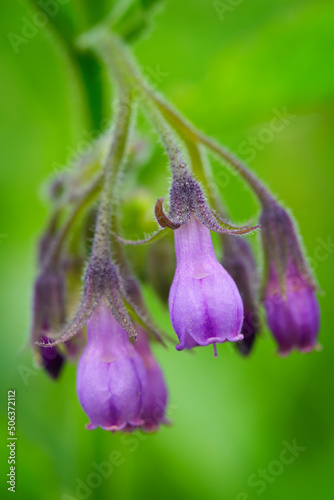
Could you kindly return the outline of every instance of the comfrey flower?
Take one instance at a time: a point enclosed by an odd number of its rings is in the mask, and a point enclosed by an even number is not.
[[[176,346],[176,350],[188,349],[199,345],[204,346],[224,342],[228,340],[233,342],[242,340],[241,328],[243,321],[243,306],[241,296],[235,283],[231,277],[218,261],[215,255],[209,230],[193,216],[189,221],[174,232],[177,266],[169,297],[169,311],[173,327],[179,338],[180,344]]]
[[[131,266],[121,244],[143,244],[157,239],[168,231],[174,237],[175,255],[171,249],[171,239],[149,253],[147,269],[141,269],[145,258],[140,258],[140,277],[148,279],[165,303],[168,297],[170,318],[179,341],[175,349],[180,350],[212,344],[217,356],[216,343],[233,342],[244,355],[250,353],[259,328],[256,266],[248,244],[235,236],[249,233],[260,226],[234,227],[223,220],[207,203],[200,184],[191,174],[175,141],[174,132],[187,152],[191,167],[208,190],[207,195],[216,207],[220,206],[211,180],[208,176],[203,151],[207,149],[248,183],[263,208],[261,219],[265,264],[265,276],[263,294],[269,325],[279,345],[279,353],[286,354],[294,348],[307,352],[315,346],[319,323],[319,312],[314,282],[307,266],[290,216],[275,201],[266,188],[242,162],[225,148],[192,126],[145,82],[123,43],[129,33],[103,21],[79,37],[76,45],[105,63],[115,85],[117,106],[113,115],[114,123],[108,132],[92,143],[91,151],[77,160],[75,169],[71,169],[53,184],[50,194],[54,205],[48,228],[40,243],[39,276],[35,285],[32,341],[39,360],[53,378],[58,376],[66,358],[76,355],[87,330],[87,341],[78,364],[77,377],[78,398],[89,419],[88,429],[102,428],[111,431],[131,432],[138,429],[148,432],[157,430],[166,420],[168,394],[162,370],[152,354],[149,341],[153,337],[164,344],[161,335],[156,331],[142,302],[139,288],[130,271]],[[168,213],[164,211],[162,198],[158,199],[155,208],[156,219],[161,227],[152,236],[136,241],[127,240],[118,235],[123,202],[132,195],[127,189],[122,194],[121,181],[133,167],[139,165],[137,153],[128,156],[132,127],[137,126],[133,111],[136,105],[142,106],[153,124],[168,156],[172,175]],[[211,230],[223,236],[224,242],[223,265],[217,260],[211,238]],[[82,296],[78,301],[78,276],[84,274]],[[78,306],[72,320],[65,324],[66,317],[77,302]],[[137,227],[130,212],[122,220]],[[95,200],[100,197],[99,209],[96,215]],[[176,270],[172,281],[174,266],[176,256]],[[81,341],[71,343],[74,336]]]
[[[77,392],[79,400],[90,421],[86,428],[94,429],[98,426],[106,430],[113,431],[123,430],[126,425],[137,426],[143,424],[142,413],[147,385],[147,377],[144,362],[131,343],[125,330],[121,327],[112,314],[107,304],[102,300],[91,316],[87,323],[87,344],[79,361],[77,371]]]
[[[220,233],[241,234],[249,232],[255,228],[236,228],[219,219],[218,215],[213,212],[206,203],[201,187],[190,174],[179,151],[176,147],[170,154],[170,158],[173,169],[173,181],[170,194],[170,209],[167,217],[162,208],[162,200],[158,200],[156,207],[157,220],[162,227],[168,226],[174,230],[175,248],[177,263],[176,271],[169,295],[169,310],[171,321],[180,343],[176,346],[177,350],[213,344],[216,356],[216,344],[228,341],[236,342],[242,340],[241,328],[243,323],[243,306],[241,296],[235,283],[229,274],[218,261],[215,255],[210,234],[210,230]]]
[[[86,326],[87,330],[87,343],[78,365],[77,378],[77,390],[80,403],[90,419],[89,430],[98,427],[113,431],[132,429],[141,425],[145,426],[145,421],[142,417],[145,411],[148,370],[143,359],[131,343],[130,339],[136,339],[137,333],[130,316],[129,312],[157,338],[161,340],[160,336],[149,323],[149,319],[143,310],[129,294],[131,279],[124,278],[111,256],[111,230],[112,210],[115,168],[121,163],[121,159],[125,151],[131,114],[131,100],[125,88],[124,98],[128,105],[119,105],[117,116],[118,125],[115,129],[109,152],[106,159],[104,174],[104,185],[97,217],[91,256],[85,271],[83,293],[75,315],[71,321],[61,329],[57,339],[47,343],[41,341],[37,344],[50,349],[71,339]],[[120,249],[117,256],[121,256],[123,273],[127,272],[126,259]]]
[[[37,363],[42,365],[51,378],[57,379],[61,372],[67,359],[75,360],[82,348],[83,335],[80,331],[75,339],[65,342],[63,347],[55,346],[44,349],[41,345],[49,345],[53,340],[53,333],[62,329],[66,320],[66,316],[72,297],[74,289],[74,276],[78,274],[69,262],[69,257],[64,255],[59,256],[57,251],[58,235],[56,228],[59,216],[52,218],[49,226],[40,239],[38,260],[39,264],[39,274],[34,284],[33,301],[33,313],[31,335],[31,343],[35,352]],[[68,288],[68,282],[71,275],[73,275],[71,280],[72,284],[70,294]]]
[[[294,225],[286,210],[279,206],[275,200],[271,199],[268,203],[264,205],[260,221],[262,228],[262,236],[266,266],[266,271],[264,287],[264,303],[267,315],[268,324],[279,346],[279,354],[286,355],[294,348],[300,351],[306,352],[310,351],[316,346],[319,327],[319,308],[316,296],[316,286],[305,260]]]
[[[79,400],[90,421],[87,428],[94,429],[98,426],[104,429],[113,431],[122,430],[129,430],[145,424],[143,415],[147,383],[147,369],[142,358],[135,349],[129,338],[136,338],[137,334],[125,305],[144,323],[148,324],[148,318],[143,318],[143,312],[127,293],[128,282],[121,277],[117,267],[110,259],[107,248],[100,256],[93,254],[86,270],[83,295],[77,313],[71,322],[63,328],[63,333],[55,341],[39,342],[45,350],[54,349],[57,345],[71,340],[86,324],[87,330],[87,344],[78,363],[77,378],[77,391]],[[148,326],[147,327],[157,339],[161,337]]]
[[[235,343],[241,354],[247,355],[251,352],[257,334],[260,329],[260,316],[257,295],[258,281],[256,263],[249,245],[243,238],[227,235],[223,235],[224,254],[222,264],[234,280],[237,286],[242,298],[244,309],[244,317],[241,332],[244,338],[242,341]]]

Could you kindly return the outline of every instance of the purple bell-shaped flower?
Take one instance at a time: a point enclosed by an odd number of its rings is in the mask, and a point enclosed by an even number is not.
[[[265,260],[264,304],[266,311],[268,324],[279,346],[279,353],[286,356],[293,348],[305,352],[311,351],[316,345],[320,321],[320,313],[316,293],[316,285],[305,259],[292,219],[286,210],[273,199],[269,200],[264,206],[260,220],[262,228],[262,237]]]
[[[286,355],[294,348],[303,352],[308,352],[312,350],[317,343],[317,336],[319,328],[320,318],[319,306],[314,289],[292,261],[288,265],[285,281],[285,295],[282,294],[279,281],[274,266],[270,267],[264,302],[269,327],[273,334],[279,346],[279,354]]]
[[[193,215],[189,221],[174,231],[177,266],[169,297],[169,311],[173,327],[181,343],[176,346],[176,350],[189,349],[199,345],[203,346],[230,341],[235,342],[243,339],[243,335],[240,333],[243,321],[243,303],[236,284],[228,273],[218,261],[215,255],[209,229],[196,219]]]
[[[142,414],[147,384],[147,377],[144,362],[131,343],[126,332],[115,319],[106,303],[102,300],[87,322],[87,344],[78,363],[77,374],[77,392],[79,400],[90,421],[86,428],[93,429],[99,426],[105,430],[116,431],[123,429],[128,425],[139,426],[143,423]]]

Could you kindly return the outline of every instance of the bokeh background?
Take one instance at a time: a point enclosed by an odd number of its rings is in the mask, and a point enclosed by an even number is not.
[[[46,180],[78,150],[102,118],[110,116],[110,94],[105,91],[103,103],[92,100],[93,121],[87,121],[75,79],[49,31],[49,25],[40,28],[14,51],[8,33],[21,35],[27,20],[32,21],[35,11],[26,2],[15,0],[1,5],[0,91],[1,133],[0,259],[1,277],[0,396],[1,452],[0,498],[9,495],[5,482],[8,470],[6,443],[7,389],[17,390],[17,499],[64,499],[219,499],[333,499],[334,408],[333,401],[333,310],[334,264],[333,191],[334,3],[327,0],[246,0],[242,1],[168,0],[155,18],[151,32],[134,45],[134,51],[146,75],[160,69],[164,74],[156,85],[195,124],[240,154],[294,213],[321,288],[319,296],[322,313],[320,341],[324,349],[307,355],[295,353],[284,359],[279,358],[271,336],[265,329],[249,359],[243,359],[231,347],[219,346],[219,358],[214,360],[212,348],[198,349],[194,354],[156,347],[155,352],[164,369],[170,390],[170,417],[174,424],[149,437],[138,434],[126,439],[100,430],[85,431],[86,416],[80,408],[75,391],[75,366],[67,365],[59,381],[54,383],[35,367],[27,343],[31,318],[31,290],[36,271],[36,242],[50,210],[43,187]],[[143,166],[132,186],[141,219],[152,225],[153,200],[166,194],[167,180],[166,160],[152,137],[153,156]],[[245,187],[218,164],[213,165],[218,188],[229,203],[233,220],[241,223],[257,213],[256,203]],[[108,1],[60,1],[62,15],[80,31],[88,20],[97,20],[108,7]],[[119,452],[120,459],[109,476],[94,484],[94,462],[108,461],[111,451]],[[158,322],[172,334],[167,311],[146,285],[146,297]],[[277,465],[283,449],[294,441],[302,448],[290,464]],[[268,126],[277,112],[290,114],[281,131],[268,136]],[[135,233],[141,232],[139,220]],[[256,235],[250,237],[256,247]]]

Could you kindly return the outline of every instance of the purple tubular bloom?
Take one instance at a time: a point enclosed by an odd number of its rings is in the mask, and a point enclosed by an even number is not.
[[[140,356],[135,350],[126,333],[113,316],[104,299],[97,307],[87,323],[87,344],[79,361],[77,371],[77,392],[79,400],[84,410],[90,419],[87,429],[94,429],[98,426],[106,430],[115,431],[123,429],[128,425],[135,426],[140,426],[143,422],[141,417],[147,384],[147,378],[144,364]]]
[[[147,432],[152,432],[156,431],[161,423],[167,424],[168,420],[164,417],[168,399],[168,393],[163,373],[159,365],[153,355],[150,348],[149,341],[145,332],[139,325],[137,328],[138,335],[137,340],[134,345],[136,350],[140,355],[145,365],[147,377],[147,387],[141,416],[144,422],[141,428]]]
[[[293,348],[305,352],[312,350],[315,346],[320,322],[320,313],[316,295],[317,287],[302,250],[294,223],[288,212],[273,199],[268,199],[263,208],[260,220],[261,224],[265,266],[263,293],[264,298],[268,324],[279,346],[279,353],[286,356]]]
[[[270,266],[268,283],[265,292],[265,299],[264,303],[267,315],[267,320],[270,328],[279,346],[279,353],[284,356],[288,354],[294,348],[303,352],[309,352],[314,348],[317,342],[317,334],[319,329],[320,317],[319,306],[314,289],[309,282],[292,261],[289,261],[287,268],[285,287],[285,295],[282,295],[280,283],[273,265]]]
[[[209,230],[193,216],[188,222],[174,231],[177,266],[169,297],[169,311],[173,327],[181,343],[176,346],[176,350],[189,349],[199,345],[203,346],[230,341],[235,342],[243,339],[243,335],[240,333],[243,321],[243,306],[241,296],[233,279],[218,261],[215,255]]]

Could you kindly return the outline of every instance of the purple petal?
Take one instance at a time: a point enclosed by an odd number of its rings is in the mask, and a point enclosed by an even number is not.
[[[137,341],[135,343],[135,349],[140,355],[145,365],[147,377],[147,388],[144,400],[143,409],[141,415],[143,422],[142,429],[148,432],[152,432],[156,431],[161,423],[168,423],[165,414],[168,398],[168,393],[162,370],[152,354],[146,333],[139,325],[137,329],[138,333]]]
[[[313,288],[305,278],[298,270],[294,264],[289,263],[289,271],[286,278],[286,292],[285,297],[281,294],[279,281],[273,267],[271,268],[269,280],[266,292],[265,303],[268,324],[279,346],[279,351],[281,355],[286,355],[294,348],[304,352],[310,351],[316,346],[320,320],[320,316],[319,307],[315,292]]]
[[[231,277],[218,261],[214,253],[211,238],[210,231],[193,217],[190,222],[175,231],[175,245],[177,261],[177,267],[169,298],[169,311],[173,326],[180,340],[180,344],[176,349],[190,348],[196,345],[207,345],[211,343],[217,343],[242,340],[244,336],[240,334],[243,318],[243,307],[241,298],[236,285]]]
[[[95,428],[99,426],[107,430],[122,430],[127,424],[134,425],[142,424],[141,414],[146,388],[147,379],[143,361],[130,342],[126,333],[115,320],[106,304],[102,302],[96,309],[87,324],[87,334],[88,338],[87,345],[79,361],[77,373],[77,391],[80,402],[84,410],[90,418],[89,428]]]

